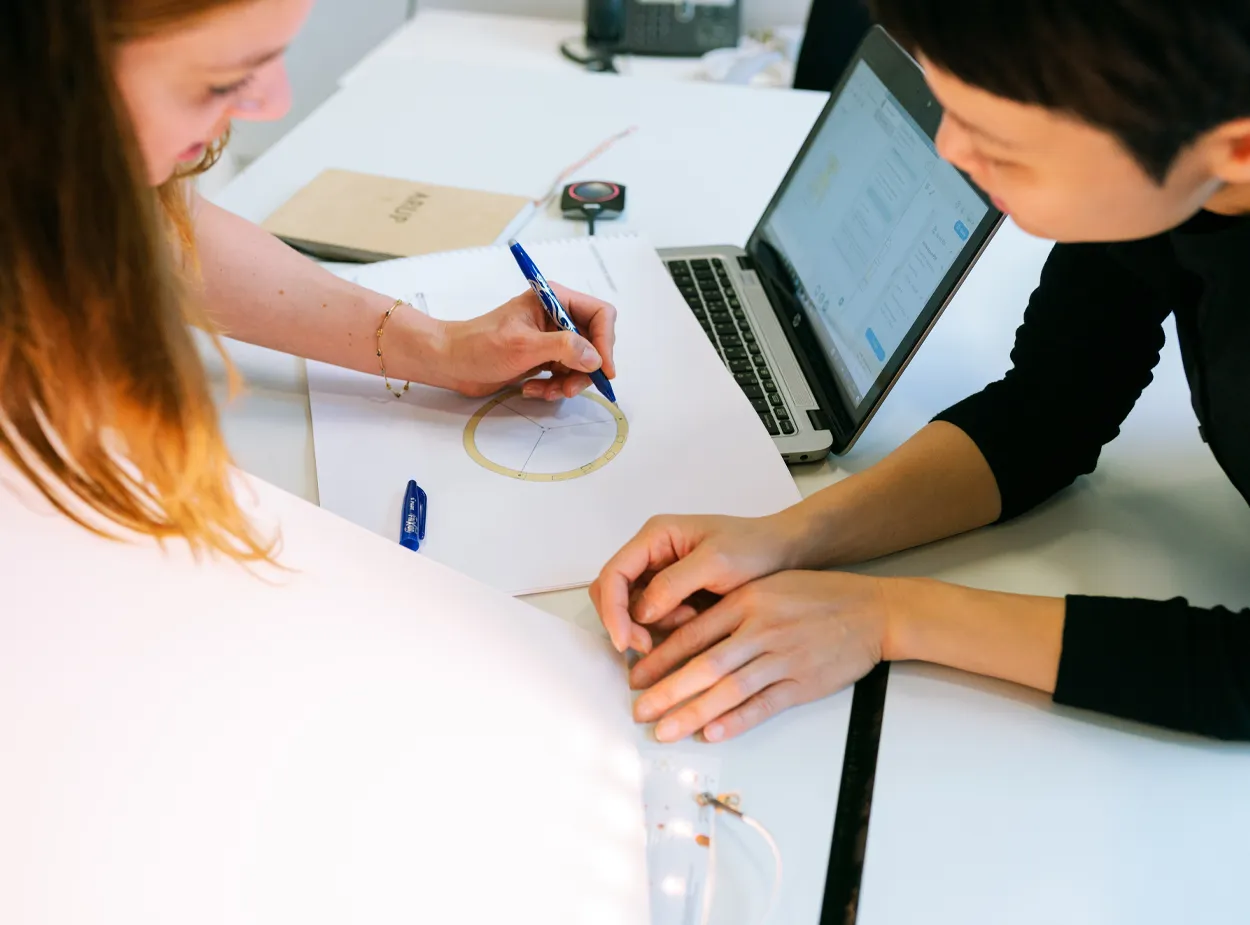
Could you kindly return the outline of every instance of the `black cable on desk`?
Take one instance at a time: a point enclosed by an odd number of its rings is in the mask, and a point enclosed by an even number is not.
[[[588,225],[588,234],[592,237],[595,233],[595,226],[596,218],[602,207],[597,203],[589,202],[582,204],[582,211],[586,218]]]
[[[873,789],[888,680],[889,663],[881,663],[855,685],[822,907],[820,925],[855,925],[868,833]]]
[[[559,50],[563,57],[572,62],[583,66],[589,71],[603,73],[618,73],[614,61],[614,55],[610,50],[603,48],[587,47],[586,54],[580,54],[572,49],[572,43],[581,39],[569,39],[560,43]]]

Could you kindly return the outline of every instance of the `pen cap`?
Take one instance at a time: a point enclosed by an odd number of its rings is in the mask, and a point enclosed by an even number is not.
[[[416,551],[425,535],[428,504],[426,493],[412,480],[410,480],[405,495],[402,514],[400,543],[406,548]]]

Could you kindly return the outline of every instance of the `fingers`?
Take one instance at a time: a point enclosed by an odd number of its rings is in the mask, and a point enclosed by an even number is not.
[[[654,632],[666,635],[670,634],[699,615],[703,611],[690,604],[684,603],[663,618],[648,626]]]
[[[639,596],[633,612],[636,621],[644,625],[655,623],[672,613],[694,594],[716,583],[721,576],[712,556],[705,554],[702,549],[696,548],[686,557],[675,562],[657,574]]]
[[[572,372],[590,373],[601,368],[603,358],[589,341],[575,333],[567,331],[539,331],[528,329],[523,331],[514,339],[512,349],[515,353],[519,365],[523,364],[527,367],[550,369],[557,373],[561,368]],[[561,381],[558,376],[553,376],[553,381]],[[588,383],[588,375],[584,377]]]
[[[618,651],[623,651],[627,648],[645,654],[650,652],[652,648],[652,639],[650,633],[644,628],[630,622],[626,631],[626,643],[623,647],[617,643],[610,630],[609,635]],[[599,578],[596,578],[589,587],[589,595],[595,610],[602,615],[604,611],[601,601],[601,590],[602,586]],[[606,620],[604,621],[605,629],[607,626]]]
[[[550,378],[529,379],[522,384],[522,394],[524,398],[538,400],[551,400],[556,396],[552,394],[558,391],[553,385]]]
[[[763,697],[762,705],[773,706],[774,695],[763,696],[765,692],[785,679],[785,665],[779,657],[764,656],[755,659],[717,682],[705,693],[667,715],[658,723],[654,731],[655,737],[662,742],[678,741],[702,730],[709,741],[716,741],[725,738],[725,721],[721,718],[732,711],[749,709],[750,717],[744,717],[743,722],[752,717],[755,724],[766,718],[762,707],[747,707],[758,698]],[[734,723],[736,728],[742,723]]]
[[[540,349],[545,360],[562,364],[571,370],[588,373],[600,369],[603,364],[602,357],[591,342],[575,333],[565,332],[551,332],[540,335]]]
[[[708,610],[720,600],[721,596],[704,591],[700,591],[693,594],[674,610],[667,615],[648,625],[648,629],[657,634],[667,636],[681,626]],[[638,594],[641,595],[643,589],[639,589]]]
[[[719,604],[679,628],[632,668],[628,681],[634,689],[647,689],[635,705],[635,714],[641,722],[655,719],[760,654],[761,648],[756,640],[739,637],[728,639],[742,621],[743,611],[730,600]]]
[[[552,374],[548,397],[549,400],[575,397],[590,387],[591,383],[589,376],[584,373],[569,371],[557,371]]]
[[[555,369],[561,365],[571,371],[587,373],[600,369],[603,364],[602,357],[590,341],[571,331],[549,331],[527,325],[514,327],[508,334],[506,344],[503,349],[514,368],[527,369],[541,368]]]
[[[582,335],[560,329],[548,330],[549,320],[534,292],[526,292],[510,303],[524,308],[526,324],[512,330],[510,349],[520,362],[530,367],[560,364],[575,373],[588,373],[602,369],[609,378],[616,376],[613,358],[616,311],[609,303],[553,283],[552,288]],[[560,392],[554,394],[549,387],[544,396],[533,393],[532,397],[572,397],[590,385],[587,376],[574,375],[566,379],[558,379]]]
[[[522,393],[525,398],[549,401],[554,401],[564,398],[571,398],[584,392],[591,384],[589,376],[581,373],[555,371],[549,378],[531,379],[522,384]]]
[[[647,629],[636,624],[631,624],[630,629],[630,640],[627,647],[645,655],[651,653],[653,646],[653,641],[651,636]]]
[[[613,379],[616,374],[613,358],[617,312],[613,305],[591,296],[552,282],[551,287],[580,331],[585,334],[602,359],[603,374]],[[601,367],[597,365],[592,367],[570,364],[575,368],[588,372]]]
[[[703,727],[704,738],[711,742],[723,741],[737,736],[783,711],[804,701],[799,683],[791,679],[785,679],[771,685],[753,696],[740,706]]]
[[[558,381],[558,397],[571,398],[580,394],[590,387],[591,383],[589,376],[581,373],[570,373],[566,375],[557,377]]]
[[[638,579],[649,570],[665,567],[678,558],[665,526],[654,522],[647,525],[606,563],[595,582],[596,594],[592,599],[611,640],[618,651],[623,651],[646,638],[645,647],[637,651],[650,652],[650,637],[646,630],[633,624],[630,613],[631,591]]]

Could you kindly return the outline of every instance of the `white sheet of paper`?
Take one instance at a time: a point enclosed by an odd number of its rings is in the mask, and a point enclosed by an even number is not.
[[[644,925],[648,921],[642,788],[623,666],[608,644],[264,484],[254,482],[258,517],[281,524],[287,573],[250,574],[234,564],[193,561],[184,548],[104,541],[57,515],[7,468],[0,467],[0,742],[0,921],[28,925],[223,925],[521,922],[548,925]]]
[[[717,513],[750,516],[772,513],[800,500],[792,478],[746,397],[715,354],[651,245],[639,236],[547,243],[528,248],[545,277],[612,302],[619,311],[614,389],[629,428],[626,442],[607,464],[583,476],[558,482],[525,481],[483,468],[465,451],[465,425],[488,401],[415,386],[402,400],[389,396],[378,377],[309,362],[308,373],[321,506],[388,538],[398,538],[403,491],[411,478],[429,494],[428,530],[422,553],[504,591],[517,594],[586,584],[651,515],[666,513]],[[529,473],[559,472],[592,463],[611,449],[618,431],[610,413],[584,396],[553,406],[516,399],[492,410],[477,428],[477,448],[497,464]],[[375,264],[354,273],[358,282],[397,298],[422,294],[432,316],[459,321],[484,313],[523,291],[527,284],[507,250],[500,247]]]

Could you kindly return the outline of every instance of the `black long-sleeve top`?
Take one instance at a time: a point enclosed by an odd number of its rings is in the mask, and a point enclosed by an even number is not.
[[[961,428],[975,442],[992,469],[1002,500],[1002,521],[1018,516],[1095,468],[1102,447],[1113,439],[1151,377],[1164,342],[1163,321],[1175,315],[1179,344],[1201,432],[1219,464],[1243,496],[1250,500],[1250,218],[1228,218],[1204,212],[1177,229],[1153,238],[1116,244],[1057,245],[1049,258],[1016,336],[1012,369],[1002,379],[937,416]],[[1250,739],[1250,610],[1199,609],[1178,598],[1170,601],[1068,596],[1055,702],[1222,738]]]

